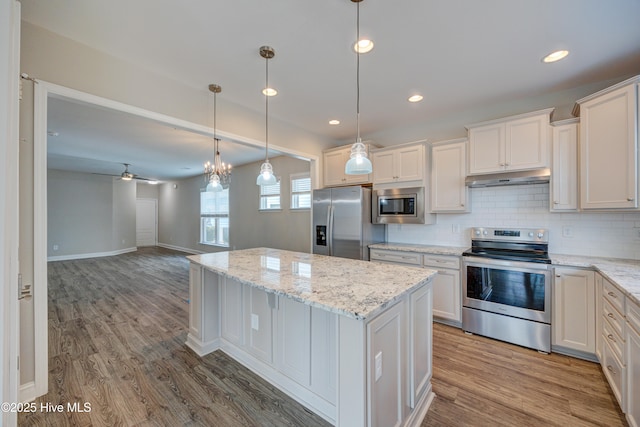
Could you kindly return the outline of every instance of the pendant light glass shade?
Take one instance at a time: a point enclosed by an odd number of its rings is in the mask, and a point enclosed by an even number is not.
[[[256,180],[256,184],[260,186],[267,185],[273,185],[277,183],[277,179],[274,173],[272,166],[269,162],[268,155],[268,120],[269,94],[263,90],[265,97],[265,160],[260,169],[260,172]],[[275,51],[272,47],[266,46],[262,46],[260,49],[260,54],[266,61],[266,69],[265,73],[266,77],[266,81],[265,90],[269,89],[268,68],[268,61],[275,56]]]
[[[361,51],[356,49],[357,64],[356,73],[357,99],[356,98],[357,125],[357,135],[356,142],[352,145],[350,158],[345,165],[345,174],[350,175],[355,175],[368,174],[372,173],[372,162],[368,159],[366,147],[361,141],[360,134],[360,126],[359,122],[360,114],[360,57]],[[351,1],[357,3],[357,14],[356,25],[357,35],[356,40],[360,41],[359,24],[359,9],[361,0],[353,0]]]
[[[347,162],[345,166],[345,174],[353,175],[358,174],[368,174],[372,173],[372,165],[371,161],[367,157],[366,147],[359,138],[356,143],[354,143],[351,149],[350,159]]]

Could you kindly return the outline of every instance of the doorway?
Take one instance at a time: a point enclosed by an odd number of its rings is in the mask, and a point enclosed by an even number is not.
[[[153,246],[157,246],[157,212],[158,208],[156,199],[150,199],[138,198],[136,201],[136,247]]]

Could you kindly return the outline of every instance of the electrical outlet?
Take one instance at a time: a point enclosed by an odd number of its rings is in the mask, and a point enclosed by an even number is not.
[[[56,251],[60,250],[59,249],[59,245],[58,244],[54,244],[53,246],[53,250]]]
[[[259,330],[259,316],[256,314],[251,313],[251,328],[257,331]]]
[[[375,368],[375,380],[376,382],[381,378],[382,374],[382,352],[378,352],[375,356],[374,360]]]
[[[564,226],[563,228],[562,226],[562,236],[570,238],[574,236],[572,227],[568,226]]]
[[[460,232],[460,226],[459,224],[456,224],[452,225],[452,233],[457,234],[461,233]]]

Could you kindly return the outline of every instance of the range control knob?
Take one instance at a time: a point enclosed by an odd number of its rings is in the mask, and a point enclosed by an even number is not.
[[[543,232],[539,232],[537,235],[538,238],[541,239],[544,237],[544,233]]]
[[[532,238],[534,237],[534,233],[533,232],[529,232],[528,235],[531,239]]]
[[[487,230],[483,230],[483,235],[488,235],[488,231]]]
[[[475,235],[478,236],[481,234],[480,230],[476,229],[475,231]]]

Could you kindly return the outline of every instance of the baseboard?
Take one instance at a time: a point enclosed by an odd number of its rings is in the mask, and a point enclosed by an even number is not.
[[[183,252],[191,254],[204,254],[205,252],[188,248],[186,248],[174,245],[171,245],[163,243],[158,243],[157,246],[165,248]]]
[[[76,254],[57,256],[51,256],[47,258],[47,262],[54,261],[59,261],[74,260],[92,258],[104,257],[118,255],[126,253],[133,252],[137,251],[137,247],[131,247],[114,251],[80,254]]]
[[[581,359],[592,362],[599,363],[599,361],[596,355],[592,353],[585,352],[564,347],[560,346],[556,346],[552,345],[551,352],[561,354],[568,356]]]
[[[18,397],[19,402],[29,402],[33,401],[37,397],[35,384],[34,380],[26,383],[19,386]]]

